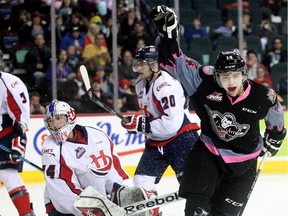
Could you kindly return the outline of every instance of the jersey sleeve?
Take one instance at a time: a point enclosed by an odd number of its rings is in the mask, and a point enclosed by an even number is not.
[[[178,81],[174,79],[170,81],[166,82],[160,82],[162,83],[157,82],[153,88],[153,99],[159,112],[161,113],[161,116],[155,119],[150,122],[151,130],[152,134],[157,137],[163,137],[163,134],[168,137],[174,136],[181,127],[183,122],[184,116],[184,112],[185,108],[184,108],[186,100],[182,87]]]
[[[273,89],[269,88],[268,90],[267,97],[267,103],[271,106],[266,116],[265,117],[265,123],[267,128],[270,129],[271,129],[276,126],[278,130],[278,131],[282,131],[284,126],[284,117],[283,108],[279,101],[278,100],[276,93]]]
[[[179,80],[183,85],[189,96],[193,95],[202,81],[202,80],[199,74],[199,69],[201,65],[195,60],[187,56],[183,53],[175,39],[158,39],[156,43],[158,48],[159,54],[159,62],[161,67]]]
[[[18,77],[10,76],[5,80],[6,84],[5,82],[7,89],[6,93],[7,105],[7,111],[9,115],[13,120],[15,122],[20,122],[24,123],[27,127],[29,126],[30,112],[30,107],[29,96],[28,91],[25,85]]]

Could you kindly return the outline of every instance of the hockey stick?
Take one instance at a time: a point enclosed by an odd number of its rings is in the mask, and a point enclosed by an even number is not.
[[[83,65],[81,65],[80,68],[80,72],[83,79],[84,84],[90,100],[97,104],[97,105],[101,107],[110,113],[114,114],[115,115],[125,122],[128,122],[126,118],[116,111],[109,106],[105,104],[94,96],[92,93],[90,81],[86,67]]]
[[[184,199],[178,196],[178,192],[174,192],[167,194],[163,195],[153,198],[137,202],[121,207],[124,208],[126,211],[126,215],[134,215],[143,212],[166,205],[179,201],[184,200]]]
[[[257,171],[253,182],[251,186],[245,201],[242,208],[241,209],[240,213],[237,215],[241,216],[243,213],[248,202],[252,192],[254,188],[256,183],[261,171],[265,161],[268,155],[268,152],[266,152],[263,156],[263,157],[260,163],[259,167]]]
[[[24,162],[26,162],[28,164],[41,171],[43,171],[43,169],[37,165],[33,163],[25,158],[21,156],[18,158]],[[11,149],[7,147],[2,144],[0,144],[0,148],[8,153],[11,153]]]

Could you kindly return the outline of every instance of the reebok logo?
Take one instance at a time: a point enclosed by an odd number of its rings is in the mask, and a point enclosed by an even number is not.
[[[150,200],[152,201],[145,202],[145,200],[138,202],[130,204],[124,207],[125,211],[126,209],[127,214],[131,214],[131,213],[149,208],[150,209],[154,207],[158,207],[169,204],[176,201],[180,199],[176,191],[175,193],[170,195],[171,196],[160,197],[153,199]]]

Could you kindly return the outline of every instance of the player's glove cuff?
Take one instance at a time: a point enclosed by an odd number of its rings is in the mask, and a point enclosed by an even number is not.
[[[15,164],[16,164],[22,161],[21,158],[23,158],[25,154],[26,148],[26,139],[24,139],[24,137],[19,136],[12,139],[12,143],[10,157],[12,163]]]
[[[129,132],[133,133],[142,132],[146,134],[150,133],[150,125],[149,118],[143,115],[133,115],[131,116],[127,116],[125,117],[126,121],[127,122],[121,121],[122,126]]]
[[[21,122],[15,122],[13,126],[13,132],[16,136],[20,136],[24,134],[25,133],[27,128],[25,124]]]

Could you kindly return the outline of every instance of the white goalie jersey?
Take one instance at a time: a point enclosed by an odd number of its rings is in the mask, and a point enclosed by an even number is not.
[[[184,118],[183,111],[188,114],[187,103],[186,98],[182,87],[179,81],[174,78],[165,71],[160,71],[160,73],[156,80],[149,86],[146,80],[142,80],[139,76],[136,82],[136,92],[138,96],[138,102],[141,109],[144,115],[150,118],[151,140],[162,141],[169,139],[176,135],[180,129],[183,123]]]
[[[74,131],[82,134],[81,139],[71,141],[67,140],[61,145],[57,145],[52,136],[49,136],[44,142],[42,146],[42,160],[43,170],[46,182],[45,195],[45,204],[47,205],[52,203],[56,210],[65,214],[72,214],[77,215],[77,213],[73,206],[74,201],[78,199],[80,193],[88,186],[92,186],[106,198],[106,195],[111,193],[114,182],[121,184],[128,176],[121,166],[119,158],[114,148],[114,144],[101,129],[76,125]]]

